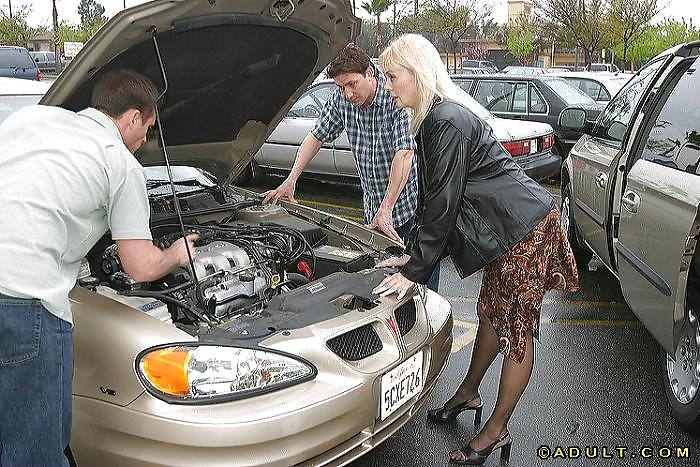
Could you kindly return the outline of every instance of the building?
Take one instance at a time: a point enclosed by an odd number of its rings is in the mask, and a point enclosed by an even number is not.
[[[532,0],[508,0],[508,24],[514,21],[520,16],[524,15],[528,17],[533,17],[533,4]]]

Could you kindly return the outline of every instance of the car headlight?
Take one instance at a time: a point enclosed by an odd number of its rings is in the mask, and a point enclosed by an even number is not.
[[[294,357],[271,351],[247,348],[205,345],[174,344],[149,349],[139,354],[136,360],[136,371],[141,381],[150,393],[168,402],[190,404],[203,403],[247,397],[279,389],[311,379],[316,376],[316,369],[309,363]]]

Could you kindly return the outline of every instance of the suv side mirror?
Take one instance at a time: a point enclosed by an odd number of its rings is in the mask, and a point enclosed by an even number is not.
[[[561,113],[558,120],[558,125],[561,127],[572,130],[583,130],[586,125],[586,114],[585,110],[578,108],[565,108]]]

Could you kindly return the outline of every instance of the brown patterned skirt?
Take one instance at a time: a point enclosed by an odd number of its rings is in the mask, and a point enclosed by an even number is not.
[[[499,339],[500,351],[520,364],[524,357],[527,335],[531,334],[535,338],[539,339],[540,314],[544,295],[548,290],[560,289],[572,292],[578,290],[578,273],[574,257],[566,235],[561,225],[559,211],[555,206],[548,215],[519,242],[506,252],[485,267],[480,293],[477,306],[480,313],[488,318],[494,327]]]

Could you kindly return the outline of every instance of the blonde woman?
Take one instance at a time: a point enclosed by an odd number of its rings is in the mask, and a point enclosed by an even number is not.
[[[401,298],[416,283],[425,283],[438,261],[449,253],[461,277],[465,277],[485,267],[477,308],[479,325],[468,373],[454,395],[443,407],[429,411],[428,418],[436,422],[451,422],[463,411],[475,410],[475,423],[480,423],[483,403],[479,391],[480,382],[500,350],[504,355],[498,394],[493,413],[476,436],[464,447],[450,453],[450,462],[480,466],[493,451],[500,448],[502,457],[508,459],[512,440],[507,424],[529,381],[534,361],[533,337],[538,339],[540,310],[545,291],[555,288],[578,290],[578,276],[572,252],[560,224],[559,215],[554,198],[523,172],[494,137],[490,128],[462,104],[468,97],[453,84],[435,47],[421,35],[409,34],[395,39],[379,58],[388,79],[387,86],[399,106],[409,109],[412,117],[411,129],[416,135],[420,194],[415,223],[404,256],[386,261],[377,266],[401,268],[398,272],[386,278],[374,291],[383,296],[395,293]]]

